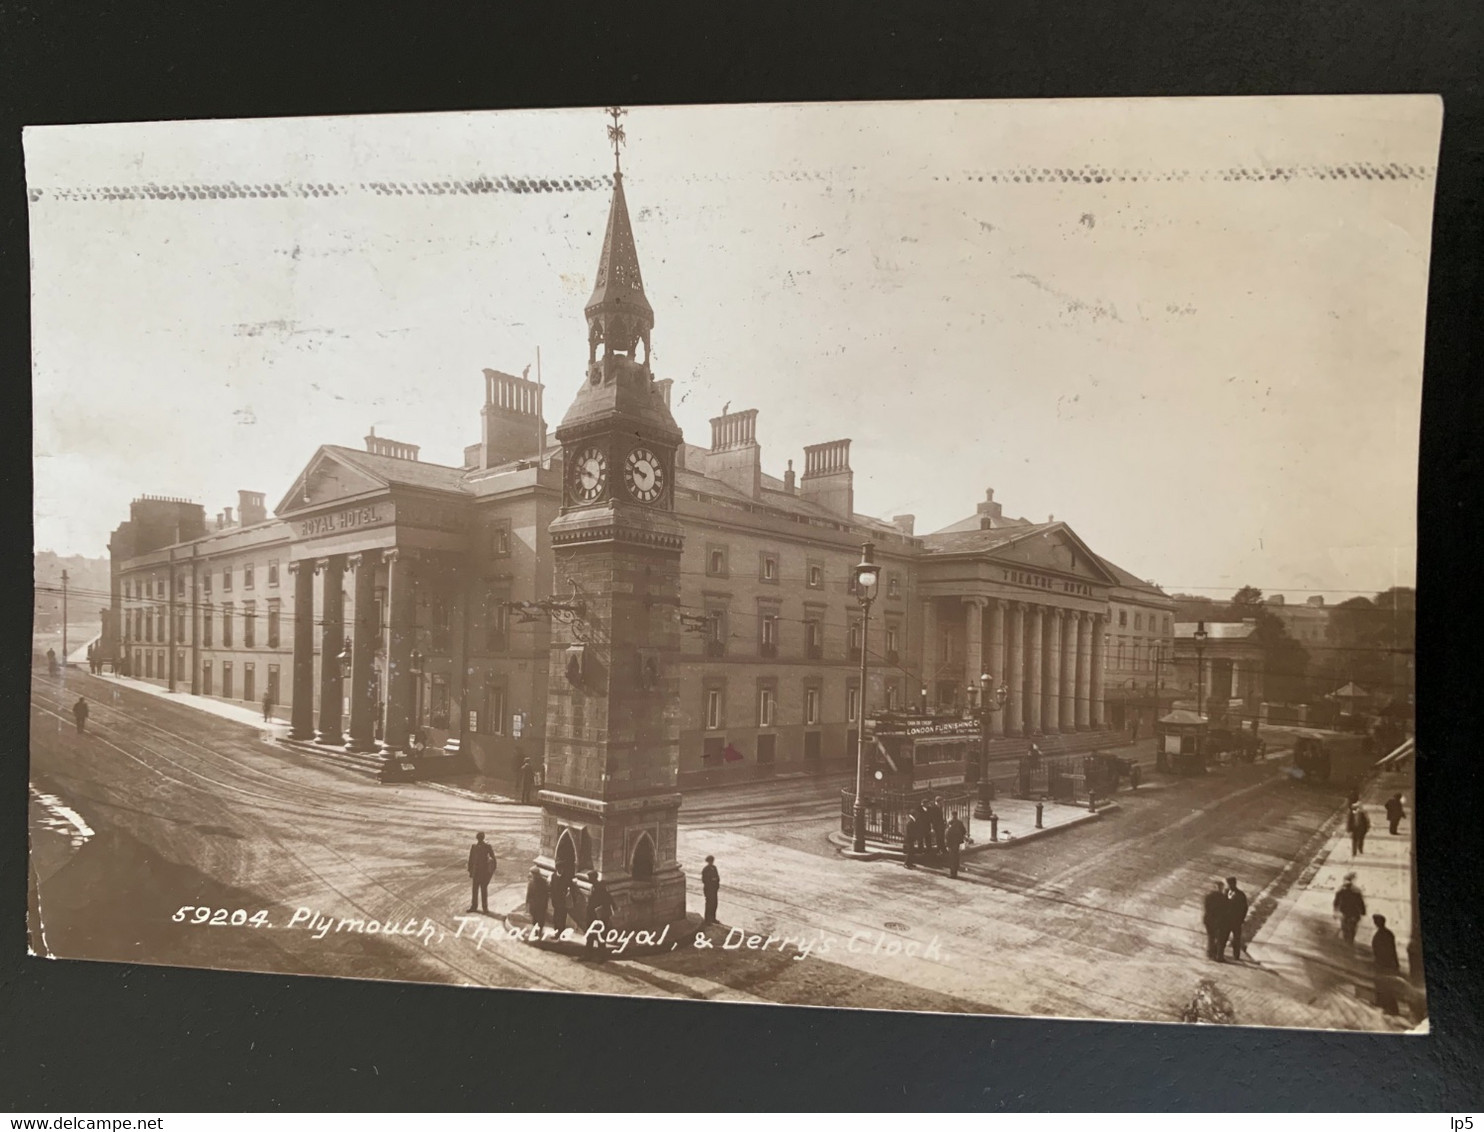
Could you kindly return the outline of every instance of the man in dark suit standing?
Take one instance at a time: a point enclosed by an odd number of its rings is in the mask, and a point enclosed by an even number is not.
[[[1228,911],[1226,894],[1221,880],[1214,880],[1212,889],[1205,895],[1203,914],[1203,921],[1207,936],[1207,950],[1208,958],[1222,963]]]
[[[967,835],[967,830],[955,809],[945,831],[950,878],[957,878],[960,863],[961,849]]]
[[[1394,1015],[1399,1013],[1395,984],[1400,972],[1399,962],[1394,933],[1386,927],[1385,915],[1373,914],[1372,919],[1377,928],[1371,943],[1375,973],[1377,1003],[1387,1014]]]
[[[1244,921],[1249,909],[1248,899],[1245,893],[1239,888],[1235,877],[1227,877],[1227,918],[1224,932],[1230,937],[1233,959],[1240,959],[1243,948],[1243,939]]]
[[[717,911],[719,887],[719,873],[714,862],[714,856],[709,855],[705,859],[706,863],[701,872],[701,878],[705,902],[705,910],[703,920],[703,925],[709,925],[717,922]]]
[[[491,846],[486,842],[484,832],[476,833],[476,840],[470,849],[467,866],[467,870],[472,882],[470,912],[481,911],[488,913],[488,900],[487,895],[488,885],[497,867],[496,856]]]

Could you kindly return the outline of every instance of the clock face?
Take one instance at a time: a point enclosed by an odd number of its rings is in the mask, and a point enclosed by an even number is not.
[[[574,499],[580,502],[592,502],[601,496],[606,485],[607,473],[606,456],[600,449],[593,447],[584,450],[576,457],[571,475],[571,489]]]
[[[662,497],[665,481],[665,473],[663,464],[658,456],[647,448],[639,447],[629,452],[625,464],[625,480],[630,493],[641,502],[652,503]]]

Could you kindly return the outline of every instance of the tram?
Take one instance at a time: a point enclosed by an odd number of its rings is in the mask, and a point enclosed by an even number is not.
[[[869,787],[916,801],[938,795],[960,795],[969,792],[978,779],[981,744],[980,724],[976,719],[892,713],[866,720],[866,774]]]

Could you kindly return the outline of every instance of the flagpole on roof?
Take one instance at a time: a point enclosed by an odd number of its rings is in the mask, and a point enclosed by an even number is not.
[[[544,405],[544,386],[542,382],[541,367],[541,352],[538,344],[536,352],[537,386],[538,384],[536,422],[538,434],[538,441],[536,458],[539,471],[544,453],[544,435],[545,429],[543,409]]]

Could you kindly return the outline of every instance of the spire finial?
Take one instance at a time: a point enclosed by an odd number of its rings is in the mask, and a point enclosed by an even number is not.
[[[607,133],[614,150],[615,158],[615,175],[621,175],[619,151],[621,145],[626,144],[625,132],[620,120],[626,113],[626,109],[616,106],[606,107],[606,112],[612,119],[612,124],[607,127]]]

